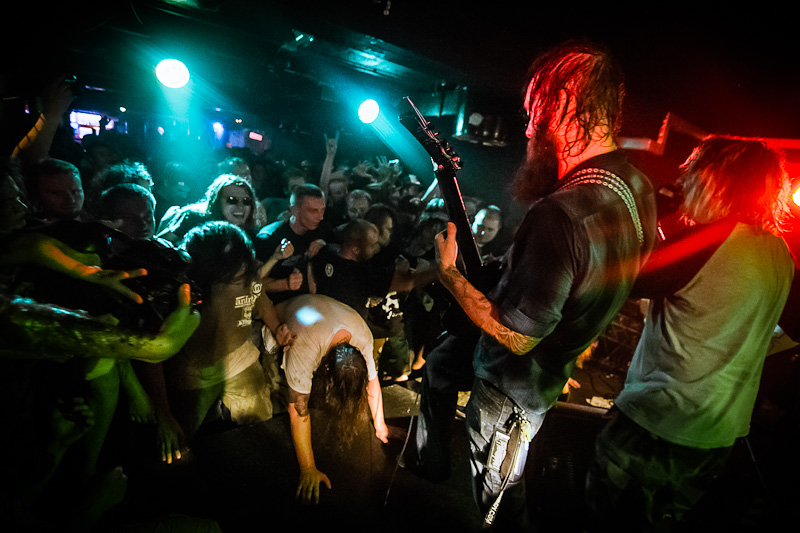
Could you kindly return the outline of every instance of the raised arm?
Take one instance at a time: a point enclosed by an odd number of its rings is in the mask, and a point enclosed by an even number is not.
[[[498,312],[494,305],[463,276],[456,266],[456,261],[458,250],[456,239],[456,225],[448,222],[447,235],[446,239],[441,233],[436,236],[437,254],[440,264],[440,277],[443,284],[453,295],[460,306],[471,320],[482,330],[487,333],[514,353],[520,355],[526,354],[536,346],[541,339],[516,332],[503,325],[498,319]]]
[[[30,165],[35,164],[48,156],[57,130],[63,115],[68,109],[74,98],[73,91],[69,85],[62,77],[48,84],[42,96],[44,107],[35,124],[13,150],[12,156]]]
[[[104,286],[138,303],[142,303],[142,298],[123,283],[123,280],[146,275],[146,270],[140,269],[128,271],[106,270],[100,267],[100,259],[97,255],[78,252],[62,242],[45,235],[35,232],[21,234],[6,247],[0,257],[0,265],[35,265],[45,267],[77,279]]]
[[[327,197],[329,193],[328,189],[331,176],[333,172],[335,157],[338,147],[339,132],[337,131],[334,138],[328,138],[327,134],[325,135],[326,155],[322,165],[320,179],[320,187]]]
[[[390,292],[396,292],[401,293],[408,292],[415,288],[433,283],[439,280],[439,270],[434,266],[431,266],[411,271],[407,269],[400,269],[396,268],[393,274],[390,286]]]
[[[199,314],[191,308],[190,287],[184,284],[179,290],[178,299],[179,305],[166,319],[158,335],[143,335],[128,331],[81,312],[21,299],[0,298],[0,333],[5,345],[0,352],[18,353],[31,358],[45,358],[57,360],[66,360],[72,357],[91,357],[139,360],[152,363],[166,360],[179,351],[199,326]]]

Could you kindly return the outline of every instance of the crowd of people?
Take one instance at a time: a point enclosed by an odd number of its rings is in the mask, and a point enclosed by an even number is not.
[[[437,286],[433,236],[447,225],[444,202],[403,171],[401,162],[378,155],[354,165],[337,160],[338,138],[320,139],[318,165],[300,161],[292,165],[234,147],[208,154],[205,171],[181,161],[155,162],[134,148],[129,138],[112,130],[64,143],[63,119],[73,99],[69,85],[58,79],[44,95],[47,105],[35,125],[4,161],[2,246],[4,347],[11,370],[3,375],[16,400],[8,405],[12,416],[42,437],[33,450],[56,448],[48,474],[11,469],[3,488],[26,487],[18,496],[4,497],[5,507],[21,527],[33,527],[67,509],[82,526],[95,521],[120,500],[125,476],[113,469],[118,489],[82,502],[56,498],[68,483],[91,487],[108,482],[109,472],[99,470],[116,451],[108,436],[120,422],[118,410],[127,409],[124,424],[156,426],[157,443],[141,453],[172,464],[185,456],[203,421],[213,417],[250,425],[289,409],[301,473],[298,494],[305,501],[317,500],[325,474],[315,470],[310,448],[308,404],[330,405],[356,419],[364,405],[371,409],[377,438],[387,440],[381,400],[381,384],[405,381],[424,366],[425,350],[441,332],[440,314],[451,304]],[[471,198],[470,208],[482,246],[493,240],[493,260],[501,256],[500,209]],[[342,372],[330,372],[328,385],[316,369],[328,360]],[[15,457],[29,441],[10,442],[7,457]],[[58,502],[44,517],[36,512],[43,501]],[[321,316],[317,322],[304,322],[298,309]],[[42,392],[59,375],[59,386]],[[35,401],[36,414],[22,407]],[[353,431],[343,431],[340,437],[345,442]]]
[[[73,98],[63,81],[52,84],[40,119],[4,162],[2,177],[2,315],[4,384],[12,399],[3,411],[23,436],[4,443],[4,512],[21,528],[46,530],[50,519],[87,529],[123,498],[125,478],[120,469],[102,470],[115,451],[107,436],[119,422],[118,409],[127,408],[126,424],[154,424],[158,438],[152,449],[138,451],[170,463],[181,460],[209,416],[249,425],[288,411],[300,475],[296,493],[303,502],[317,502],[330,480],[315,464],[310,430],[312,406],[342,420],[336,436],[346,443],[367,413],[377,439],[388,441],[380,385],[422,376],[421,407],[402,466],[432,480],[449,476],[449,433],[458,391],[472,391],[466,413],[476,502],[490,528],[520,531],[530,526],[523,477],[529,443],[568,382],[577,358],[595,341],[630,297],[650,302],[644,333],[608,428],[602,433],[586,496],[602,527],[640,532],[681,518],[719,473],[735,440],[746,435],[760,373],[749,371],[763,363],[789,293],[795,266],[780,234],[785,217],[788,182],[779,155],[758,141],[715,136],[702,143],[683,168],[684,216],[694,230],[681,244],[703,242],[701,249],[668,272],[677,283],[665,286],[662,266],[680,256],[658,243],[655,195],[650,181],[616,146],[623,92],[622,76],[607,53],[587,43],[572,43],[542,56],[534,65],[524,104],[529,116],[527,157],[513,184],[518,198],[531,206],[519,227],[507,227],[501,208],[473,197],[464,202],[483,263],[497,267],[493,284],[468,280],[458,268],[456,230],[434,183],[427,190],[395,160],[378,154],[353,164],[339,159],[339,136],[309,147],[312,164],[279,162],[238,148],[211,154],[204,172],[177,161],[157,162],[126,148],[124,136],[106,132],[85,138],[80,149],[57,142],[59,125]],[[680,453],[679,470],[654,475],[651,465],[670,462]],[[36,469],[21,458],[36,458]]]

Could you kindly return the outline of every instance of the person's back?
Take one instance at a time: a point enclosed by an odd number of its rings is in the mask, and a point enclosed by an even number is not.
[[[519,357],[486,335],[481,339],[475,361],[476,375],[498,386],[530,413],[543,413],[553,405],[570,375],[576,359],[616,315],[627,299],[640,266],[640,260],[654,242],[655,215],[652,187],[648,179],[619,152],[612,152],[591,159],[566,176],[558,190],[531,207],[506,258],[508,263],[498,284],[488,296],[491,301],[502,302],[501,311],[513,321],[521,313],[541,318],[534,335],[543,339],[527,357]],[[596,175],[597,167],[611,172],[629,188],[632,196],[627,200],[606,185],[583,182],[583,176]],[[558,314],[550,314],[539,307],[544,301],[559,301]],[[539,256],[537,268],[525,269],[520,264],[531,264],[530,258]],[[630,205],[639,206],[637,211],[630,211]],[[543,240],[542,233],[552,237]],[[542,296],[532,297],[537,291]]]
[[[749,433],[749,422],[759,385],[760,371],[777,321],[787,297],[795,266],[784,240],[767,232],[758,231],[750,225],[738,223],[730,235],[689,283],[664,301],[645,324],[642,339],[628,372],[625,386],[615,402],[618,408],[646,429],[674,443],[705,449],[732,445],[735,439]]]
[[[380,249],[378,231],[375,225],[362,219],[349,222],[344,228],[341,244],[327,245],[318,252],[312,260],[311,274],[315,292],[333,297],[355,309],[365,319],[367,315],[367,309],[370,298],[383,298],[389,293],[394,273],[394,266],[384,267],[371,262]]]
[[[366,358],[370,380],[378,376],[372,354],[373,337],[367,325],[357,312],[348,306],[327,296],[321,295],[305,294],[297,296],[277,305],[278,311],[287,325],[297,336],[291,347],[285,350],[283,364],[290,387],[301,393],[310,393],[312,376],[322,358],[328,350],[335,335],[341,330],[346,330],[351,336],[349,343],[358,349]]]

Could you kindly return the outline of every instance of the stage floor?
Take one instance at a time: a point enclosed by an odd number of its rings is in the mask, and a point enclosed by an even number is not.
[[[307,507],[294,501],[298,472],[286,412],[277,413],[271,420],[251,426],[236,427],[222,423],[210,424],[194,444],[190,456],[168,466],[159,462],[133,462],[125,467],[129,477],[127,514],[161,516],[173,513],[212,519],[226,532],[275,531],[284,526],[299,531],[338,526],[348,531],[452,531],[463,532],[480,531],[482,518],[474,505],[471,490],[466,436],[460,416],[454,419],[451,478],[441,483],[430,483],[396,466],[396,459],[403,446],[403,437],[418,410],[418,381],[383,386],[386,419],[394,436],[386,446],[369,433],[359,440],[348,454],[332,452],[325,442],[313,442],[319,469],[330,476],[332,489],[323,488],[320,504]],[[594,437],[604,423],[605,408],[593,406],[612,400],[624,382],[624,375],[586,364],[574,377],[580,384],[552,410],[531,449],[526,473],[529,500],[541,531],[585,532],[585,518],[581,495],[584,471],[591,457]],[[746,443],[768,458],[756,469],[748,450],[743,447],[735,456],[732,466],[698,514],[698,530],[710,527],[717,531],[759,531],[786,516],[772,507],[759,475],[771,479],[780,477],[773,452],[782,452],[790,440],[759,432]],[[795,484],[781,483],[772,487],[782,492],[781,502],[790,496],[784,487]],[[791,474],[797,473],[796,460],[792,458]]]

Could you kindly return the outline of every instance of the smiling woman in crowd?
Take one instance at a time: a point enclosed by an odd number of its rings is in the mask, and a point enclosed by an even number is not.
[[[207,189],[203,198],[198,202],[184,206],[177,206],[169,210],[162,219],[157,236],[165,239],[175,244],[179,244],[190,229],[210,221],[227,221],[243,229],[252,238],[257,230],[255,219],[255,206],[256,198],[253,188],[245,178],[230,174],[223,174],[216,178]]]

